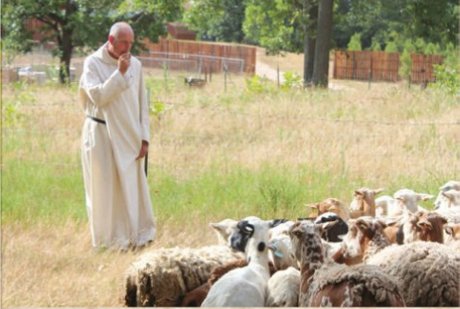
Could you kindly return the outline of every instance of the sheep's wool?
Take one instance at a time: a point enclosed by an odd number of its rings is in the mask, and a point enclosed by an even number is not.
[[[377,265],[381,267],[384,272],[396,278],[401,291],[405,300],[407,306],[459,306],[460,254],[452,250],[447,245],[431,242],[416,242],[399,246],[389,246],[367,260],[367,264]]]
[[[364,265],[346,266],[342,264],[329,264],[324,266],[319,270],[315,272],[309,291],[308,299],[312,300],[316,294],[328,285],[337,285],[344,282],[349,282],[350,286],[347,290],[347,298],[343,301],[348,301],[348,307],[355,303],[362,303],[362,297],[364,289],[368,291],[374,296],[375,301],[382,304],[390,303],[393,298],[402,296],[394,279],[384,273],[377,267],[369,265]]]
[[[128,306],[177,306],[184,295],[207,281],[213,268],[220,266],[229,261],[237,259],[242,257],[241,253],[234,252],[227,246],[221,246],[217,245],[198,248],[167,248],[155,249],[155,251],[145,253],[132,263],[127,272],[126,279],[126,287],[125,304]]]

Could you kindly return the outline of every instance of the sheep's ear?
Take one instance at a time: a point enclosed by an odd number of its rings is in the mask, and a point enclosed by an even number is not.
[[[252,234],[254,231],[254,226],[251,224],[248,223],[244,225],[243,228],[244,232],[249,233],[247,234]]]
[[[377,195],[384,191],[386,189],[382,188],[377,188],[379,189],[374,190],[374,194]]]
[[[322,234],[324,230],[324,229],[322,224],[315,224],[314,227],[315,231],[318,235],[322,235]]]
[[[431,199],[435,196],[428,194],[422,193],[418,193],[420,194],[417,194],[417,197],[419,200],[426,201]]]
[[[300,221],[296,221],[291,227],[289,230],[289,234],[291,234],[295,236],[300,238],[303,232],[302,230],[301,223]]]
[[[444,231],[449,235],[453,236],[454,232],[453,227],[449,225],[447,225],[444,227]]]
[[[446,197],[449,201],[453,201],[454,199],[454,195],[450,192],[442,192],[441,194]]]
[[[429,222],[424,220],[417,223],[417,225],[418,227],[423,229],[432,230],[432,224]]]
[[[382,229],[384,229],[388,226],[387,223],[382,220],[378,220],[380,219],[376,220],[376,223],[382,227]]]
[[[316,209],[319,209],[319,203],[313,203],[311,204],[306,204],[304,205],[308,208]]]
[[[269,227],[272,228],[277,226],[285,222],[287,222],[287,219],[274,219],[269,222]]]
[[[364,221],[366,220],[361,219],[357,219],[356,224],[356,225],[360,230],[364,232],[366,230],[369,228],[368,222]]]

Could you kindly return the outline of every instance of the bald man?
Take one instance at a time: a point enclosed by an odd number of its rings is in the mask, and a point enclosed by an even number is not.
[[[143,169],[143,165],[149,144],[149,110],[140,61],[131,55],[130,51],[134,41],[134,33],[130,25],[124,22],[118,22],[111,27],[107,42],[85,60],[80,83],[80,97],[85,113],[85,119],[83,127],[81,151],[87,210],[92,238],[92,245],[97,248],[113,248],[126,249],[144,246],[154,240],[156,232],[146,176]]]

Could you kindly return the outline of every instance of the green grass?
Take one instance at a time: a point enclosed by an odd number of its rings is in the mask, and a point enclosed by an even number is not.
[[[459,114],[459,106],[454,97],[437,92],[409,89],[393,84],[372,85],[375,89],[368,90],[365,84],[345,84],[349,91],[278,90],[271,84],[259,92],[256,84],[248,87],[245,79],[236,79],[226,93],[218,80],[200,90],[184,87],[180,78],[172,76],[167,89],[162,88],[161,78],[148,77],[147,82],[161,108],[152,119],[152,158],[150,162],[149,181],[154,210],[158,219],[180,222],[191,215],[209,222],[227,217],[238,218],[250,215],[293,218],[307,216],[304,204],[318,202],[329,197],[336,197],[347,203],[351,200],[353,190],[363,186],[386,189],[384,194],[390,194],[403,187],[434,194],[445,181],[458,178],[460,156],[458,126],[450,124]],[[45,221],[64,224],[68,219],[87,222],[79,150],[82,111],[76,101],[76,89],[46,85],[40,92],[40,87],[14,83],[4,91],[2,150],[2,218],[4,223],[17,222],[25,224]],[[404,123],[409,121],[434,124],[415,126]]]

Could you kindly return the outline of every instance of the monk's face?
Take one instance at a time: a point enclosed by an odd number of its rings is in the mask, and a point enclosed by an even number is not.
[[[118,34],[116,37],[111,35],[109,37],[109,42],[110,44],[109,49],[112,55],[116,57],[117,58],[121,55],[127,53],[129,53],[133,44],[134,40],[134,36],[133,32],[129,29],[123,29],[118,32]]]

